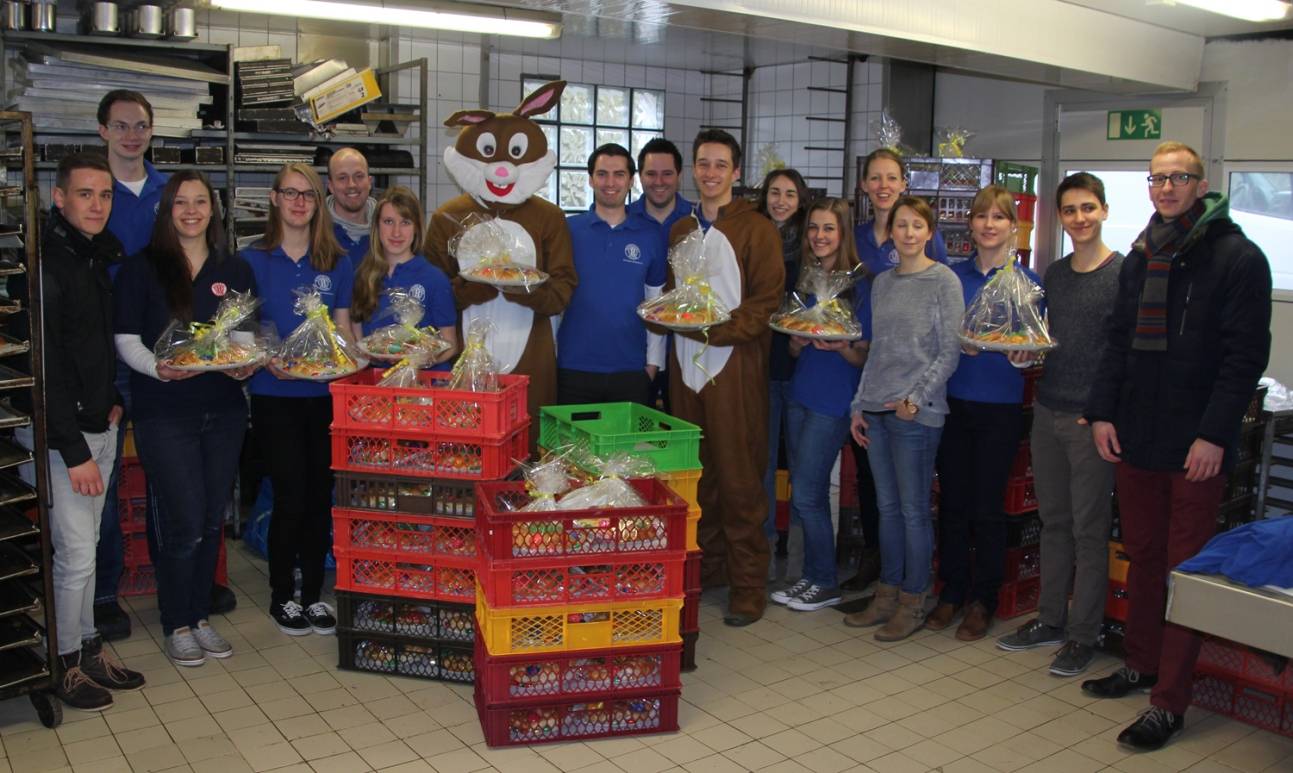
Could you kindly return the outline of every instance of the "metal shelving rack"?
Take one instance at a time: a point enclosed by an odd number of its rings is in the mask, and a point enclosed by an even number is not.
[[[37,374],[43,373],[40,279],[38,261],[37,205],[39,200],[33,161],[33,135],[29,112],[0,112],[0,237],[0,274],[7,284],[25,275],[27,303],[5,297],[0,312],[17,323],[11,329],[28,331],[28,341],[11,335],[0,338],[0,453],[0,700],[27,693],[43,725],[52,729],[62,722],[62,707],[52,690],[59,673],[51,571],[52,555],[48,528],[50,495],[43,384]],[[8,402],[17,390],[27,390],[32,413],[24,416]],[[17,476],[19,466],[33,462],[35,488]],[[17,429],[30,428],[34,453],[14,438]],[[4,361],[24,354],[31,358],[28,374]]]

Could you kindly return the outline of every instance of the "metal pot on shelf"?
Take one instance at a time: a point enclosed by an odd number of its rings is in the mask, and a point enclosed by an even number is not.
[[[132,22],[128,28],[130,36],[140,38],[160,38],[163,34],[163,14],[160,6],[154,5],[140,5],[133,10],[131,18]]]
[[[27,15],[27,4],[18,0],[6,0],[4,4],[4,29],[11,31],[21,31],[26,29]]]
[[[118,7],[115,2],[94,2],[87,10],[86,29],[89,34],[109,36],[119,35],[120,30],[120,23]]]
[[[193,8],[173,7],[167,14],[167,35],[169,39],[183,41],[192,40],[197,37],[196,28],[196,13]]]
[[[56,31],[57,7],[57,0],[32,0],[29,23],[31,31],[46,32],[52,32]]]

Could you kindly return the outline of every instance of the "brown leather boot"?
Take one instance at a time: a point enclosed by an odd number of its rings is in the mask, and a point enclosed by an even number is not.
[[[885,625],[875,633],[875,640],[889,642],[899,641],[908,637],[925,625],[925,593],[909,594],[904,592],[899,595],[899,603],[896,611]]]
[[[957,640],[968,642],[976,641],[984,638],[991,624],[991,615],[981,602],[975,601],[967,607],[966,615],[956,632],[955,636]]]
[[[961,605],[940,601],[925,619],[924,627],[934,631],[944,630],[952,624],[962,609]]]
[[[874,626],[887,622],[894,614],[898,607],[898,586],[880,583],[870,603],[863,611],[847,615],[844,619],[845,626],[860,628]]]

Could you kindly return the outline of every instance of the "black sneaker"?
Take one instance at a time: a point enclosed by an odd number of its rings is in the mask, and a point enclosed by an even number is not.
[[[336,629],[335,612],[331,606],[323,602],[315,602],[306,608],[304,614],[313,633],[324,635],[334,634]]]
[[[55,692],[58,698],[69,707],[83,711],[102,711],[112,706],[114,701],[110,692],[93,681],[80,667],[81,651],[59,656],[64,673],[56,687]]]
[[[237,600],[236,596],[230,588],[217,584],[213,584],[210,597],[210,614],[226,614],[234,610],[237,605]]]
[[[104,641],[114,641],[123,640],[130,637],[132,629],[131,620],[128,614],[123,610],[115,599],[106,603],[94,605],[93,610],[94,624]]]
[[[309,635],[312,631],[311,623],[307,619],[300,604],[293,600],[282,603],[271,605],[270,614],[280,630],[287,635],[296,636]]]
[[[1157,675],[1142,674],[1125,666],[1106,677],[1083,682],[1081,688],[1084,693],[1093,697],[1102,698],[1121,698],[1135,691],[1146,693],[1157,684]]]
[[[1002,650],[1014,652],[1047,646],[1057,646],[1065,643],[1066,639],[1063,629],[1047,625],[1038,618],[1022,625],[1014,632],[1001,637],[997,642],[997,647]]]
[[[109,652],[104,649],[102,637],[83,640],[82,645],[80,666],[82,671],[99,686],[112,690],[131,691],[142,689],[145,685],[145,678],[143,674],[127,668]]]
[[[1183,729],[1185,716],[1176,714],[1156,706],[1152,706],[1142,713],[1135,722],[1121,732],[1117,738],[1118,743],[1140,751],[1154,751],[1162,748],[1172,737]]]
[[[1075,641],[1068,641],[1056,655],[1049,669],[1049,673],[1056,676],[1067,677],[1075,676],[1085,672],[1095,658],[1095,648]]]

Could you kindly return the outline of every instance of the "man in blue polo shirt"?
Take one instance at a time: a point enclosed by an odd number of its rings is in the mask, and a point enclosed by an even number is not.
[[[144,157],[152,142],[153,107],[139,91],[113,90],[104,95],[97,109],[98,133],[105,143],[108,163],[113,175],[113,205],[106,228],[121,242],[125,257],[138,253],[150,242],[162,191],[169,177],[157,171]],[[132,622],[117,602],[117,590],[124,567],[122,534],[119,521],[117,491],[126,432],[117,435],[118,448],[102,511],[96,561],[95,622],[105,640],[113,641],[129,637]],[[130,414],[129,368],[118,360],[116,382],[126,404],[122,427]],[[116,264],[109,267],[109,273],[115,278]]]
[[[326,202],[327,208],[332,217],[337,240],[346,251],[353,265],[358,266],[369,249],[371,224],[376,201],[371,195],[372,184],[367,161],[360,151],[352,147],[344,147],[335,151],[328,161],[327,187],[329,192]]]
[[[670,229],[677,220],[690,214],[695,206],[678,193],[682,168],[682,155],[674,143],[663,138],[649,140],[639,151],[637,162],[643,195],[629,205],[628,212],[648,218],[660,224],[662,236],[667,246]],[[649,404],[653,406],[658,403],[668,412],[669,408],[668,379],[662,369],[653,379]]]
[[[647,331],[635,310],[644,299],[659,296],[666,279],[666,248],[659,224],[624,207],[636,169],[627,149],[611,142],[596,149],[588,161],[590,183],[594,192],[594,204],[588,212],[568,218],[575,266],[580,280],[569,303],[558,332],[558,396],[562,404],[632,401],[647,404],[651,382],[665,359],[664,337]]]

